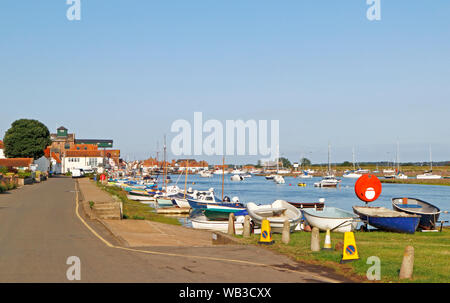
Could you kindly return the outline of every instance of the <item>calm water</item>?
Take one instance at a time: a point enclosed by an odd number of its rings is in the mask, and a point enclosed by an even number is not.
[[[253,202],[257,204],[269,204],[279,199],[295,202],[317,202],[321,198],[325,198],[325,205],[336,207],[352,212],[352,206],[357,205],[363,206],[365,204],[357,198],[354,191],[354,185],[357,179],[350,179],[342,178],[341,186],[337,188],[315,188],[313,184],[322,178],[300,179],[292,177],[285,177],[286,184],[277,184],[271,180],[266,180],[264,176],[254,176],[243,181],[234,182],[230,180],[231,175],[225,175],[224,190],[225,196],[233,197],[237,196],[242,203]],[[391,198],[396,197],[408,197],[417,198],[431,203],[443,210],[450,210],[450,186],[409,185],[401,184],[383,184],[383,190],[381,196],[377,201],[370,203],[370,206],[381,206],[392,209]],[[187,186],[199,190],[206,190],[210,188],[214,188],[217,197],[221,198],[222,194],[222,175],[215,175],[211,178],[202,178],[197,175],[190,175],[188,178]],[[178,187],[184,188],[185,177],[181,176],[178,182]],[[440,219],[450,221],[450,214],[441,214]],[[300,187],[296,185],[300,182],[306,183],[307,187]],[[172,176],[173,184],[177,181],[178,176]],[[185,224],[189,225],[188,221],[184,220]]]

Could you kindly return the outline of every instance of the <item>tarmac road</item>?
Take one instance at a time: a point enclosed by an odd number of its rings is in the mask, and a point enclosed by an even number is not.
[[[108,247],[87,228],[75,214],[75,183],[73,179],[61,176],[38,184],[30,185],[0,195],[0,282],[74,282],[67,279],[66,273],[72,264],[65,264],[70,255],[78,257],[81,262],[81,282],[213,282],[317,282],[350,281],[325,269],[313,266],[299,264],[286,257],[261,248],[250,246],[190,247],[174,247],[140,248],[163,253],[162,255],[149,254]],[[206,256],[234,260],[244,260],[278,266],[279,268],[258,266],[232,261],[220,261],[164,255],[166,252],[194,256]],[[115,245],[119,245],[103,226],[95,222],[86,220],[89,225],[103,237]]]

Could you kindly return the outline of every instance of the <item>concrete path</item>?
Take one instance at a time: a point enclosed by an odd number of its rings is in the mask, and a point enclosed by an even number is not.
[[[298,264],[288,258],[260,248],[249,246],[191,247],[164,246],[149,248],[121,248],[109,247],[88,229],[75,214],[75,185],[73,179],[64,177],[50,179],[43,183],[25,187],[0,195],[0,282],[67,282],[66,273],[70,266],[66,264],[68,257],[77,256],[81,261],[81,282],[307,282],[330,282],[347,280],[331,273],[326,269]],[[103,238],[118,246],[114,238],[101,224],[84,218],[90,227]]]

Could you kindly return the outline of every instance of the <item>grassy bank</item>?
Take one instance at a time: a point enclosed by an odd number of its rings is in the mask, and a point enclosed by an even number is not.
[[[381,179],[379,180],[383,183],[390,184],[410,184],[429,185],[450,186],[450,179],[441,179],[431,180],[411,179]]]
[[[287,255],[299,261],[304,261],[308,263],[323,265],[334,269],[339,273],[351,277],[357,275],[361,281],[367,281],[366,272],[374,264],[366,264],[368,256],[378,256],[381,261],[381,282],[409,282],[450,283],[450,228],[444,228],[443,233],[422,233],[418,232],[412,235],[382,232],[355,232],[356,243],[360,259],[348,264],[339,264],[343,251],[332,251],[310,252],[310,241],[311,233],[299,232],[291,234],[291,241],[287,246],[281,242],[281,235],[273,234],[274,244],[268,248]],[[415,250],[414,275],[412,280],[399,280],[398,276],[402,261],[404,250],[407,245],[412,245]],[[338,241],[343,241],[344,233],[332,233],[331,236],[333,249]],[[259,235],[253,235],[247,242],[255,244],[259,241]],[[325,233],[321,233],[321,246],[323,246]]]
[[[123,203],[123,211],[124,219],[129,219],[148,220],[163,223],[175,225],[182,225],[177,218],[169,217],[163,215],[157,214],[153,208],[149,206],[136,201],[129,200],[126,195],[127,195],[126,191],[114,186],[105,186],[98,182],[97,181],[97,186],[103,190],[113,195],[118,197]]]

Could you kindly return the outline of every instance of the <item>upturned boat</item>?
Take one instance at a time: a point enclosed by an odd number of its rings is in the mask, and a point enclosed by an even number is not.
[[[314,208],[306,209],[302,209],[303,214],[308,223],[313,227],[317,227],[320,230],[325,231],[328,229],[334,232],[350,232],[355,230],[357,226],[358,222],[358,217],[354,214],[350,212],[337,208],[333,207],[324,207],[321,209]]]
[[[382,207],[353,206],[354,211],[361,219],[365,223],[381,230],[389,231],[393,232],[406,233],[413,234],[416,230],[419,224],[420,219],[420,215],[409,214],[402,212],[392,210]]]
[[[284,222],[288,219],[290,226],[290,230],[293,231],[299,223],[302,217],[300,210],[294,206],[283,200],[277,200],[271,204],[267,205],[258,205],[252,202],[247,203],[247,210],[249,215],[253,221],[257,226],[261,226],[263,220],[268,220],[270,224],[272,232],[277,233],[281,233],[283,229]]]
[[[438,220],[441,212],[439,208],[435,206],[430,203],[417,199],[413,198],[393,198],[392,201],[393,209],[397,211],[420,216],[420,219],[418,227],[420,229],[428,230],[436,228],[436,223]]]

